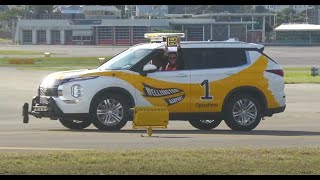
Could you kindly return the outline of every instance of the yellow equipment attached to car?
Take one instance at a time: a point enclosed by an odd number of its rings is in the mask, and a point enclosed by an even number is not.
[[[185,34],[183,33],[147,33],[143,36],[147,39],[150,39],[150,42],[153,43],[157,43],[164,42],[164,38],[165,39],[172,37],[176,37],[176,39],[184,38],[185,36]]]
[[[167,128],[168,123],[169,119],[169,112],[166,106],[137,106],[134,109],[133,129],[143,128],[147,128],[147,133],[150,137],[152,134],[152,128]]]

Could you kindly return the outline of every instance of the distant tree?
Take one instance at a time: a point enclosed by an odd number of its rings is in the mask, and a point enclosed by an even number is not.
[[[54,5],[30,5],[29,7],[29,11],[30,10],[34,13],[52,13],[54,8]]]
[[[320,5],[310,5],[312,6],[316,9],[320,9]]]
[[[185,5],[168,5],[168,13],[171,14],[182,14],[186,11],[184,10],[187,10],[187,6]]]
[[[268,33],[272,31],[273,31],[274,28],[269,24],[270,23],[265,22],[265,31]]]
[[[288,15],[291,14],[296,14],[296,12],[292,7],[288,7],[288,8],[283,9],[281,12]]]
[[[222,12],[234,13],[238,13],[241,9],[241,7],[240,9],[241,5],[213,5],[211,8],[211,10],[217,13]]]
[[[24,13],[24,11],[19,9],[13,9],[5,11],[1,13],[0,14],[0,20],[10,20],[17,19],[18,17],[23,15]]]
[[[251,5],[241,5],[240,8],[240,13],[251,13],[252,11],[253,6]]]
[[[265,13],[269,12],[269,10],[265,8],[266,7],[262,5],[258,5],[257,7],[256,5],[254,12],[259,13]]]
[[[121,10],[121,18],[123,18],[125,14],[125,5],[114,5],[117,9]]]
[[[0,21],[6,21],[9,26],[7,27],[13,29],[14,27],[14,23],[12,22],[14,22],[18,19],[24,14],[24,10],[18,9],[10,9],[12,10],[8,10],[0,13]]]
[[[194,14],[197,13],[197,14],[206,13],[221,13],[225,12],[232,13],[247,13],[251,12],[252,8],[252,5],[192,5],[194,6],[188,5],[187,7],[187,11]]]
[[[296,22],[295,17],[298,17],[294,14],[296,14],[296,11],[291,7],[284,9],[278,13],[277,14],[277,26],[281,25],[283,23]]]

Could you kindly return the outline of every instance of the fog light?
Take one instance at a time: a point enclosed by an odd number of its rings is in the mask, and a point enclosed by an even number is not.
[[[63,96],[62,90],[58,90],[58,96]]]
[[[71,88],[71,95],[76,98],[78,98],[82,96],[83,95],[83,91],[81,90],[83,90],[81,86],[82,85],[77,84],[75,86],[74,84]]]

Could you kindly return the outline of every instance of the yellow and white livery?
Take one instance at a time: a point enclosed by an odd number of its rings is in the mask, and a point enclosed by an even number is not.
[[[217,127],[223,119],[232,130],[252,130],[258,125],[263,117],[283,112],[286,106],[285,101],[283,72],[282,67],[264,53],[262,45],[233,41],[209,42],[180,42],[178,57],[183,62],[181,68],[173,71],[159,71],[156,66],[150,63],[157,57],[165,58],[166,43],[146,43],[133,46],[108,61],[96,69],[92,70],[83,70],[56,72],[47,76],[39,86],[39,94],[32,101],[31,111],[28,113],[28,105],[24,105],[24,114],[30,114],[36,117],[47,117],[53,119],[59,119],[64,126],[73,129],[80,129],[88,127],[91,123],[101,130],[119,130],[129,121],[134,119],[130,109],[136,106],[154,106],[167,107],[170,120],[187,120],[193,126],[199,129],[212,129]],[[175,36],[184,37],[181,35],[175,34]],[[149,33],[147,37],[153,37]]]

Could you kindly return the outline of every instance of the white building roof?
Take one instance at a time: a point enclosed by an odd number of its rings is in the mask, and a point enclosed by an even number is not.
[[[116,12],[121,10],[118,9],[114,6],[108,6],[92,5],[86,5],[84,6],[83,7],[83,11],[111,11]]]
[[[320,31],[320,25],[310,24],[281,24],[281,25],[274,29],[274,31]]]

